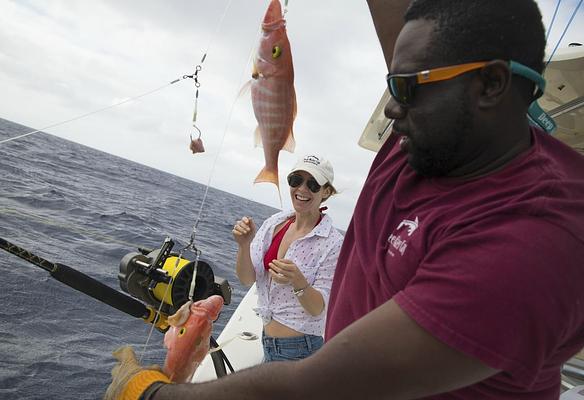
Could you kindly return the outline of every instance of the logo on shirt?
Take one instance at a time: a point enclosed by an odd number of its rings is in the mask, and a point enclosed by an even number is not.
[[[419,220],[417,216],[414,220],[405,219],[400,223],[396,229],[396,231],[401,231],[405,226],[405,233],[407,234],[407,238],[403,238],[400,233],[393,233],[389,236],[387,240],[389,244],[388,252],[393,256],[395,256],[394,251],[399,253],[403,256],[407,248],[408,244],[407,239],[416,231],[419,226]]]
[[[408,227],[407,228],[408,237],[411,236],[418,227],[419,225],[419,221],[417,216],[414,221],[409,220],[405,219],[398,225],[397,230],[399,230],[404,226]]]

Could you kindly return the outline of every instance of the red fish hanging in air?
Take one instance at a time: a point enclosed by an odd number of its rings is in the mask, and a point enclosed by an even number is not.
[[[210,347],[210,338],[213,320],[216,320],[224,302],[222,296],[214,295],[194,303],[190,301],[186,303],[174,314],[168,318],[168,322],[171,326],[164,336],[164,345],[168,350],[164,365],[163,371],[172,382],[179,383],[189,382],[197,368],[208,352]]]
[[[280,150],[294,151],[295,145],[292,128],[296,113],[296,98],[294,86],[294,75],[291,50],[286,31],[286,23],[279,0],[271,0],[262,23],[262,34],[254,61],[251,85],[252,104],[258,124],[255,134],[255,146],[261,145],[264,150],[265,165],[256,178],[254,183],[265,182],[271,182],[279,188],[278,169],[278,158]]]

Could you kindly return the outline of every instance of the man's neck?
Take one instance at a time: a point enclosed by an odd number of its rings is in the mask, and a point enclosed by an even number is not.
[[[517,127],[504,129],[505,132],[510,132],[508,139],[503,141],[496,145],[495,150],[489,153],[485,153],[474,160],[450,172],[447,176],[455,178],[472,179],[483,176],[499,171],[521,154],[528,150],[532,145],[532,139],[531,130],[527,121],[523,124],[517,124]]]

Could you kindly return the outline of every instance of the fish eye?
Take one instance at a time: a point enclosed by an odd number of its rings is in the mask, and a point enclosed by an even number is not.
[[[184,327],[183,327],[179,330],[178,335],[179,337],[185,334],[187,329]]]
[[[282,50],[280,46],[274,46],[272,49],[272,58],[276,59],[277,58],[281,56]]]

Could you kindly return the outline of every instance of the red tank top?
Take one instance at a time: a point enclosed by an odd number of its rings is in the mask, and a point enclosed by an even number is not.
[[[264,267],[266,271],[269,270],[269,263],[278,258],[278,251],[281,243],[285,234],[289,228],[291,224],[295,221],[295,217],[291,217],[286,223],[274,236],[271,244],[264,256]],[[321,214],[315,226],[319,224],[322,219],[322,214]],[[323,211],[327,209],[326,205],[325,207],[320,207],[320,211]]]
[[[279,232],[274,235],[272,242],[265,255],[264,256],[264,267],[266,271],[269,270],[269,263],[278,258],[278,251],[281,243],[285,234],[292,223],[293,223],[295,219],[294,217],[289,219]]]

